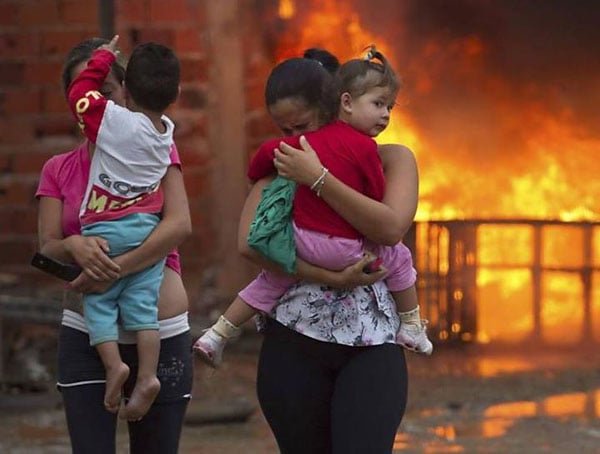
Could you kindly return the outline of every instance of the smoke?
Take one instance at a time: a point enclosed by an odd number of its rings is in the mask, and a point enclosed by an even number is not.
[[[597,217],[600,210],[593,196],[600,188],[594,175],[600,171],[600,133],[597,126],[600,119],[600,6],[596,1],[540,0],[426,0],[405,2],[401,23],[389,19],[388,2],[378,1],[370,8],[370,27],[375,21],[392,36],[395,28],[402,27],[402,37],[394,39],[397,62],[406,82],[408,99],[405,107],[421,138],[420,167],[430,189],[422,192],[422,203],[429,203],[433,212],[443,212],[448,206],[468,217],[507,214],[540,217],[556,217],[567,212],[587,213],[584,217]],[[451,172],[451,177],[439,178],[445,172]]]
[[[600,72],[600,7],[596,2],[585,2],[520,0],[484,1],[478,0],[428,1],[411,1],[403,24],[405,41],[396,41],[400,69],[410,89],[411,110],[426,129],[443,127],[444,121],[448,122],[451,130],[462,131],[469,128],[471,139],[453,139],[459,142],[469,140],[468,148],[479,143],[483,130],[492,134],[489,143],[502,150],[508,149],[501,137],[510,136],[512,143],[522,143],[527,140],[522,127],[528,125],[535,127],[535,117],[542,113],[559,118],[569,111],[584,134],[586,129],[593,134],[600,116],[600,83],[598,76]],[[429,90],[419,92],[415,89],[424,84]],[[520,121],[511,121],[510,117],[519,117]]]

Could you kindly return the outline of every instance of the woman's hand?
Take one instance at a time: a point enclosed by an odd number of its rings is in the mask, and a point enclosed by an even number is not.
[[[101,280],[95,280],[91,278],[83,271],[79,276],[68,284],[68,287],[76,291],[84,294],[91,293],[104,293],[115,281],[115,279]]]
[[[107,254],[109,250],[108,242],[104,239],[96,236],[86,237],[79,235],[72,235],[65,239],[65,246],[67,250],[76,262],[83,270],[85,274],[95,281],[104,281],[117,279],[121,270],[119,265],[109,258]]]
[[[297,149],[281,141],[279,148],[275,150],[274,164],[280,176],[290,179],[300,184],[310,186],[318,179],[322,172],[323,167],[316,153],[304,136],[300,136],[300,143],[302,149]]]

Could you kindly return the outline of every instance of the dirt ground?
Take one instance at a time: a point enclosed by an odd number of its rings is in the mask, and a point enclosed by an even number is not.
[[[410,381],[408,407],[396,439],[394,453],[600,453],[600,352],[594,347],[583,349],[579,346],[568,349],[539,348],[535,349],[503,349],[475,346],[439,347],[430,359],[408,354]],[[198,362],[192,401],[183,432],[180,453],[215,454],[236,452],[263,454],[277,453],[277,448],[257,404],[254,388],[258,338],[238,342],[228,350],[225,365],[215,373],[211,373]],[[48,391],[21,393],[9,390],[0,396],[0,453],[70,453],[59,396],[50,386]],[[120,426],[118,438],[119,453],[127,453],[126,427]]]

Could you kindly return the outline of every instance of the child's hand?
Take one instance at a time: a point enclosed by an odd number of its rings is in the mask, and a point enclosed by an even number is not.
[[[300,144],[303,149],[298,149],[290,146],[281,141],[279,148],[274,151],[274,164],[280,176],[290,179],[300,184],[304,184],[309,186],[314,183],[323,171],[323,167],[316,153],[304,136],[300,136]]]
[[[65,246],[75,261],[91,279],[99,281],[117,279],[121,270],[120,266],[116,263],[107,255],[109,251],[108,243],[105,239],[95,236],[70,235],[66,240]]]
[[[119,35],[115,35],[111,40],[109,43],[100,46],[99,49],[107,50],[114,54],[116,56],[118,56],[120,52],[117,48],[117,42],[119,38]]]
[[[356,288],[354,287],[371,285],[384,278],[387,273],[387,269],[380,264],[378,269],[369,273],[365,272],[365,268],[372,262],[378,258],[371,253],[367,251],[361,259],[356,263],[347,267],[344,270],[337,272],[337,276],[338,280],[333,287],[347,289]]]

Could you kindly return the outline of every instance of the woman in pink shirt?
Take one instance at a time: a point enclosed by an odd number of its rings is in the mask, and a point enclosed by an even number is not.
[[[62,395],[73,453],[115,453],[116,415],[104,409],[105,374],[102,363],[95,349],[89,345],[89,338],[82,314],[81,294],[92,292],[103,292],[118,278],[137,272],[167,257],[159,301],[159,328],[161,343],[158,376],[161,382],[161,391],[148,413],[138,422],[128,422],[131,453],[177,453],[183,419],[191,393],[193,364],[190,349],[191,340],[188,319],[188,299],[183,284],[177,247],[192,230],[179,156],[175,147],[171,153],[171,165],[162,181],[164,204],[161,221],[146,241],[138,248],[112,259],[107,256],[107,242],[99,237],[85,237],[80,234],[79,210],[88,181],[93,145],[86,140],[73,150],[51,157],[44,166],[36,195],[39,200],[38,229],[40,252],[59,260],[77,263],[83,270],[65,292],[63,317],[59,333],[57,385]],[[93,51],[108,41],[90,38],[70,50],[64,65],[62,79],[64,90],[86,65]],[[102,88],[102,95],[122,105],[124,98],[122,84],[125,66],[115,62]],[[137,369],[135,338],[123,333],[119,340],[122,357],[132,371],[124,389],[126,398],[131,392]]]

